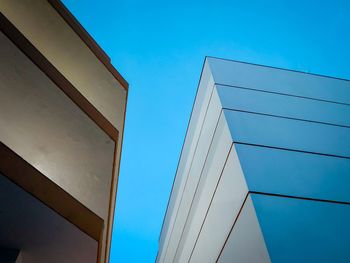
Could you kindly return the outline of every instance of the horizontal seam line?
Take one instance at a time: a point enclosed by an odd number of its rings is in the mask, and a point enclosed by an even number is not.
[[[235,109],[225,108],[221,108],[224,110],[240,112],[245,113],[259,115],[267,116],[272,117],[286,119],[299,121],[308,122],[312,123],[325,125],[332,126],[340,127],[345,128],[350,128],[350,126],[346,125],[335,124],[331,123],[318,121],[303,119],[278,115],[271,114],[258,112],[254,112],[245,110]]]
[[[305,197],[288,195],[274,193],[270,193],[257,191],[249,191],[249,193],[253,194],[257,194],[264,195],[280,197],[287,198],[300,199],[304,200],[322,202],[333,203],[350,205],[350,202],[333,200],[323,199],[309,197]]]
[[[259,147],[276,149],[281,150],[296,152],[300,152],[302,153],[318,155],[332,157],[346,159],[350,159],[350,157],[346,156],[334,155],[333,154],[321,153],[309,151],[295,149],[291,149],[282,147],[273,146],[265,145],[250,143],[243,142],[237,141],[233,141],[234,144],[246,145],[251,146]]]
[[[206,56],[206,58],[212,58],[218,60],[226,61],[229,62],[233,62],[237,63],[250,65],[265,68],[269,68],[284,71],[298,73],[306,75],[309,75],[317,77],[340,80],[342,81],[349,82],[350,80],[343,78],[331,76],[328,76],[320,74],[303,71],[293,69],[289,69],[275,66],[265,65],[243,61],[236,60],[219,57],[211,56]]]
[[[293,97],[298,98],[311,100],[323,102],[328,103],[337,104],[341,105],[350,106],[350,103],[338,102],[329,100],[321,99],[314,98],[305,96],[289,94],[288,93],[284,93],[272,91],[263,90],[252,88],[245,87],[232,85],[227,84],[215,83],[215,85],[225,86],[228,87],[242,89],[260,92],[274,94],[280,95]]]

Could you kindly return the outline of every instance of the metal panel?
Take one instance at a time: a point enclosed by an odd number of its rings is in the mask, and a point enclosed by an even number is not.
[[[311,198],[350,202],[350,194],[349,190],[350,180],[350,159],[341,158],[312,154],[281,150],[263,147],[255,147],[247,145],[241,145],[237,144],[236,148],[247,183],[250,190],[254,191],[306,197]]]
[[[350,205],[290,198],[272,196],[256,194],[252,194],[252,198],[256,212],[269,254],[272,262],[281,263],[304,263],[317,262],[321,263],[332,262],[350,262]]]
[[[350,184],[347,176],[349,172],[350,146],[350,81],[274,68],[212,58],[207,58],[188,131],[162,233],[171,238],[168,257],[164,258],[164,238],[160,239],[160,250],[158,262],[216,262],[221,250],[227,241],[220,258],[221,262],[271,262],[254,211],[250,198],[238,219],[236,227],[230,232],[249,190],[257,192],[269,192],[287,195],[301,195],[309,198],[347,200],[349,196],[346,186]],[[222,164],[222,156],[204,158],[206,151],[204,144],[206,133],[199,135],[198,124],[206,123],[205,107],[197,107],[204,102],[203,87],[211,88],[212,81],[216,83],[213,96],[217,91],[221,100],[217,104],[224,109],[222,114],[228,125],[234,143],[220,179],[217,172]],[[218,142],[216,151],[212,146],[209,154],[222,151],[222,155],[227,155],[227,146]],[[177,223],[173,217],[178,211],[179,215]]]
[[[298,96],[303,96],[317,99],[350,104],[350,81],[338,79],[292,71],[252,64],[214,58],[206,58],[211,68],[215,83],[269,91],[283,93]]]
[[[201,227],[204,221],[209,208],[219,180],[225,165],[230,150],[232,145],[232,140],[226,123],[221,115],[207,158],[200,176],[200,180],[198,183],[195,195],[192,202],[186,222],[186,224],[182,231],[182,234],[174,261],[175,262],[188,262],[192,251],[195,245],[198,236],[201,230]]]
[[[294,120],[257,114],[246,113],[228,110],[224,110],[224,112],[234,140],[236,142],[253,144],[284,148],[295,150],[313,152],[332,155],[350,157],[350,132],[349,128],[328,125],[304,121]]]
[[[336,103],[332,103],[310,99],[300,98],[272,93],[226,86],[216,85],[216,86],[223,108],[247,111],[275,115],[280,116],[328,123],[338,125],[344,125],[350,127],[350,106]]]
[[[165,262],[170,262],[174,258],[182,230],[184,227],[187,216],[190,208],[191,202],[194,196],[201,172],[206,161],[213,137],[218,123],[221,110],[220,102],[216,92],[212,92],[210,95],[210,101],[208,107],[205,111],[205,115],[203,125],[201,129],[198,141],[195,148],[195,152],[189,168],[188,175],[184,174],[187,178],[183,192],[180,197],[180,203],[178,211],[176,213],[176,219],[175,219],[169,244],[166,253]]]
[[[166,251],[171,234],[172,228],[175,222],[176,212],[179,208],[182,193],[183,193],[188,174],[193,157],[195,153],[197,142],[199,138],[204,121],[205,116],[209,103],[214,84],[207,63],[205,63],[197,93],[185,139],[175,177],[172,190],[163,224],[163,225],[159,241],[160,246],[159,251],[160,251],[157,258],[157,262],[163,262]]]
[[[235,223],[219,258],[217,262],[222,263],[229,263],[233,262],[242,263],[267,263],[271,262],[260,227],[256,214],[252,200],[250,195],[249,195],[236,222]]]
[[[230,231],[231,227],[237,216],[247,194],[248,190],[246,184],[234,146],[232,147],[229,155],[210,207],[193,252],[190,262],[212,263],[216,261]]]

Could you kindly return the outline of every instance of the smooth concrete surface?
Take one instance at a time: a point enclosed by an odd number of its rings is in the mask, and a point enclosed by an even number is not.
[[[104,66],[81,39],[56,11],[47,0],[1,0],[0,10],[21,32],[73,85],[85,97],[121,132],[123,129],[123,123],[126,99],[126,91],[110,72]]]
[[[114,148],[114,144],[107,134],[103,131],[83,112],[41,71],[1,33],[0,38],[0,93],[0,140],[34,167],[100,217],[106,220],[108,216],[108,210]]]
[[[94,154],[99,156],[106,161],[102,169],[99,173],[103,173],[102,170],[110,168],[110,162],[111,158],[115,158],[114,180],[112,183],[112,171],[109,175],[108,189],[96,192],[96,196],[91,196],[87,197],[92,203],[94,198],[98,203],[101,195],[106,196],[107,194],[111,196],[107,206],[104,205],[96,212],[105,219],[105,226],[102,238],[101,259],[103,263],[105,255],[109,255],[109,245],[105,246],[110,240],[112,230],[115,202],[116,188],[119,172],[119,165],[121,156],[122,142],[124,127],[124,119],[126,107],[127,91],[116,78],[103,64],[71,27],[51,5],[49,1],[43,0],[2,0],[0,6],[0,11],[36,48],[113,126],[118,130],[119,134],[115,154],[111,156],[109,151],[112,146],[107,146],[108,150],[108,155],[106,159],[104,157],[105,152],[100,154],[99,150],[94,148],[85,147],[84,152],[89,152],[90,155]],[[93,180],[97,187],[100,187],[100,178],[94,171],[90,171],[86,174]],[[97,208],[87,203],[85,199],[77,199],[93,210]],[[94,166],[95,158],[86,164],[77,164],[82,167],[92,165]],[[77,158],[69,158],[70,162],[74,162]],[[86,183],[82,182],[82,189],[84,189]],[[104,141],[109,145],[109,138]],[[72,189],[68,188],[64,190],[70,191]],[[109,210],[108,206],[111,208],[109,212],[105,210]]]
[[[97,258],[98,245],[97,241],[93,239],[83,232],[28,193],[10,181],[0,173],[0,209],[1,213],[0,220],[0,247],[12,248],[20,251],[20,255],[17,262],[30,263],[60,263],[64,262],[71,263],[95,263]]]

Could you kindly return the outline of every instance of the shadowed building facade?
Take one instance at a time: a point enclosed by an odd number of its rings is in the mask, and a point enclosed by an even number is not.
[[[160,237],[157,262],[279,262],[350,262],[350,257],[350,133],[350,82],[346,80],[215,58],[206,58],[171,194]]]
[[[57,262],[108,262],[120,159],[128,88],[128,84],[112,65],[109,58],[59,0],[3,0],[0,4],[0,144],[0,262],[36,263]]]

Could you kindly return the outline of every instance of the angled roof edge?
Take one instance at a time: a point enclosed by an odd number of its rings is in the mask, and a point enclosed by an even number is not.
[[[204,82],[207,83],[209,78],[205,78],[205,71],[206,73],[207,71],[208,75],[212,76],[212,71],[211,71],[209,63],[207,59],[208,57],[206,56],[202,64],[202,68],[201,71],[196,90],[195,98],[194,98],[190,115],[188,119],[187,126],[183,141],[181,150],[179,154],[178,161],[175,173],[171,187],[168,200],[161,227],[158,239],[158,243],[160,243],[163,236],[167,234],[163,231],[167,231],[167,226],[165,225],[167,217],[168,216],[172,216],[168,214],[173,212],[169,210],[170,201],[173,195],[175,184],[176,178],[183,153],[186,141],[189,131],[191,121],[196,104],[197,99],[199,96],[198,94],[201,86]]]
[[[118,80],[125,90],[128,90],[129,84],[118,71],[111,63],[111,59],[109,57],[79,22],[63,3],[59,0],[47,0],[50,4],[64,20],[81,39],[101,62],[114,77]]]
[[[209,64],[211,63],[210,60],[216,60],[223,61],[229,63],[236,63],[249,65],[254,66],[279,70],[290,72],[299,73],[316,77],[327,78],[333,79],[350,82],[350,79],[348,79],[332,76],[325,75],[309,72],[298,70],[291,69],[273,66],[266,65],[255,63],[245,61],[241,61],[237,60],[224,58],[212,56],[205,56],[205,62],[206,60]],[[214,77],[214,73],[212,71],[212,73]]]

